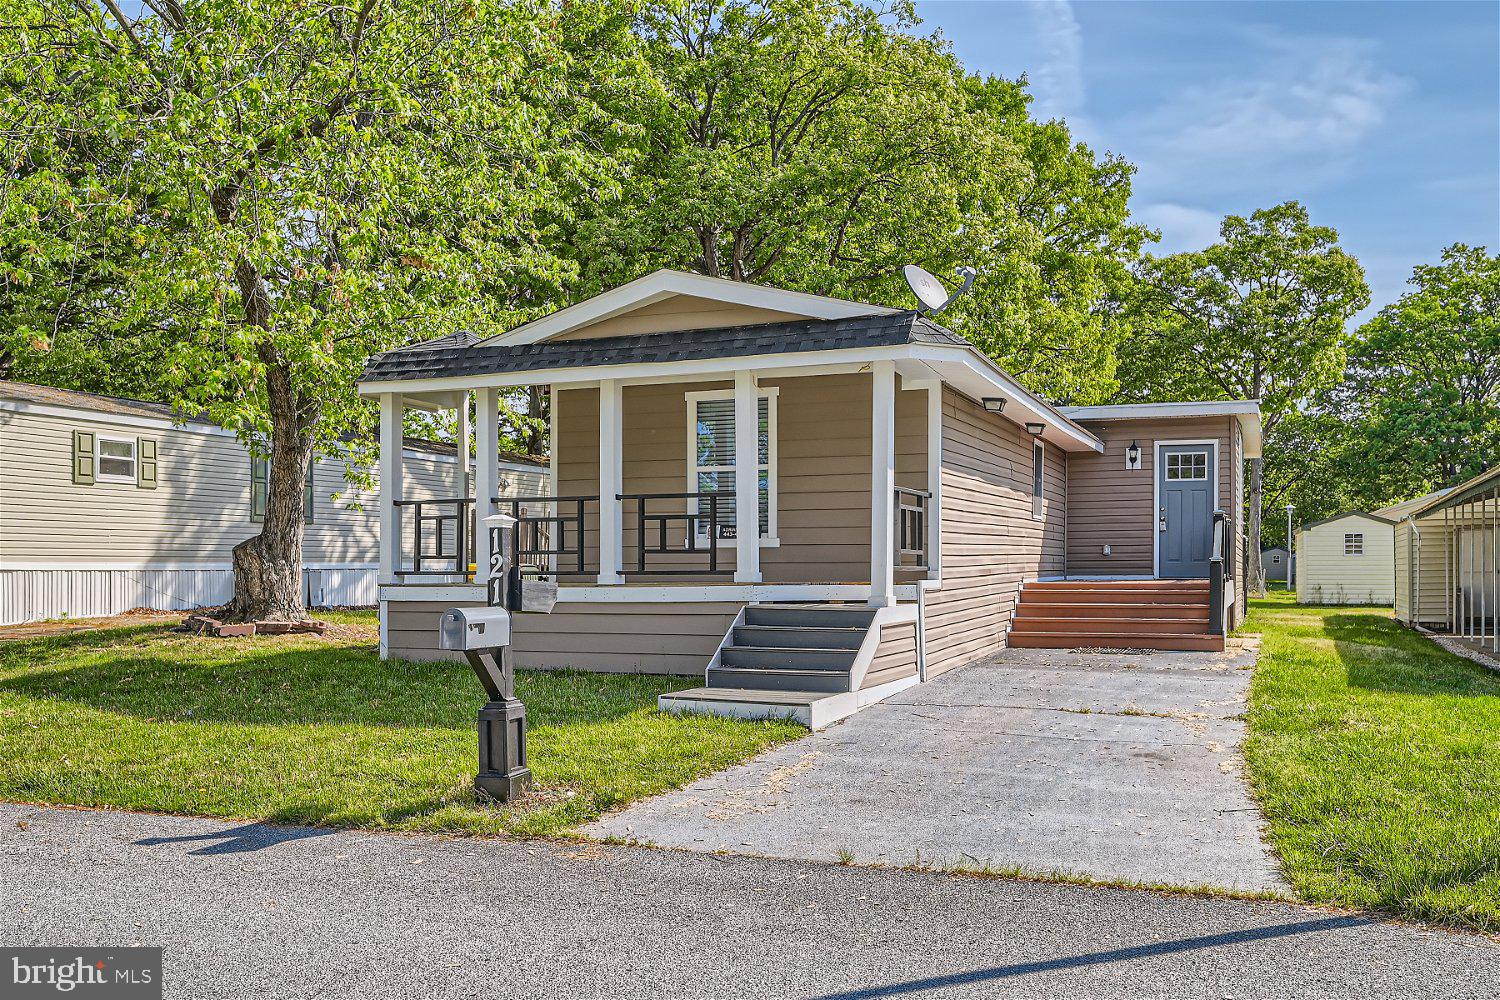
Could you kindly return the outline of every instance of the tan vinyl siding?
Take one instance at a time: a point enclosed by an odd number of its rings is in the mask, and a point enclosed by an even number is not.
[[[1157,442],[1211,440],[1217,442],[1219,473],[1218,494],[1220,506],[1228,512],[1243,506],[1234,502],[1239,486],[1230,473],[1235,464],[1235,451],[1231,439],[1232,418],[1154,418],[1134,420],[1090,421],[1084,424],[1105,443],[1104,453],[1080,452],[1068,456],[1067,572],[1071,575],[1152,576],[1157,543],[1156,512],[1152,509],[1155,485],[1155,446]],[[1126,470],[1126,451],[1133,441],[1142,448],[1141,468]],[[1103,545],[1111,545],[1111,556],[1103,555]]]
[[[1392,604],[1395,591],[1395,546],[1392,526],[1369,518],[1353,516],[1301,530],[1297,534],[1297,553],[1296,584],[1299,603],[1308,604]],[[1346,533],[1363,534],[1363,555],[1344,555],[1344,542]]]
[[[762,386],[777,389],[777,547],[761,547],[761,577],[765,583],[867,583],[869,578],[871,423],[871,378],[866,374],[762,379]],[[622,480],[625,494],[682,492],[690,490],[687,393],[729,388],[727,381],[626,386],[622,393]],[[558,392],[558,443],[559,495],[598,495],[598,392],[594,388]],[[920,489],[926,486],[926,393],[897,389],[897,484]],[[627,577],[637,564],[636,504],[630,500],[623,511],[624,567]],[[588,567],[597,568],[597,510],[590,505],[586,538]],[[694,560],[652,558],[651,565],[676,566],[703,565],[703,555]],[[721,569],[734,569],[735,547],[725,544],[719,551]],[[680,501],[655,501],[651,510],[685,510]],[[682,545],[685,531],[680,527],[669,534],[670,544]]]
[[[915,675],[917,671],[916,630],[914,622],[902,622],[881,627],[879,645],[860,686],[861,689],[869,689],[886,683]]]
[[[644,602],[640,603],[560,603],[551,614],[518,614],[512,617],[514,660],[519,667],[683,675],[701,675],[743,605],[735,602],[697,603]],[[401,659],[462,661],[462,655],[437,650],[437,622],[442,612],[454,603],[393,601],[386,604],[387,655]]]
[[[1404,520],[1397,523],[1393,531],[1394,553],[1394,584],[1393,607],[1394,617],[1399,621],[1411,623],[1413,616],[1412,597],[1417,583],[1411,573],[1415,558],[1415,535],[1410,522]]]
[[[1065,563],[1067,487],[1067,468],[1061,451],[1048,445],[1045,456],[1044,519],[1033,519],[1031,494],[1032,438],[1021,428],[946,387],[943,396],[942,515],[942,586],[927,599],[926,652],[929,675],[939,673],[1002,647],[1021,583],[1042,576],[1061,575]]]
[[[804,319],[802,315],[763,308],[726,303],[694,296],[676,295],[660,301],[639,307],[621,315],[604,319],[553,338],[560,341],[739,326]]]

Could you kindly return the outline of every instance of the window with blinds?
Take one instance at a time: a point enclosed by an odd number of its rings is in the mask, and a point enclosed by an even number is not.
[[[691,399],[693,435],[693,468],[690,489],[700,492],[732,492],[735,487],[735,464],[736,452],[733,397],[715,397]],[[774,397],[763,396],[758,399],[758,434],[759,528],[762,538],[773,534],[774,486],[772,447],[774,419]],[[735,520],[735,502],[732,497],[718,502],[719,525],[732,527]],[[709,529],[707,517],[700,517],[697,529],[700,537],[705,537]],[[699,502],[699,515],[706,514],[706,504]]]

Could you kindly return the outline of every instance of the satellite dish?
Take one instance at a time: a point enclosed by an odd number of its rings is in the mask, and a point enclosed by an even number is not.
[[[914,264],[908,264],[903,269],[904,276],[912,291],[922,305],[917,312],[930,316],[941,312],[954,301],[968,291],[974,283],[976,272],[974,268],[967,266],[959,267],[958,272],[964,280],[959,290],[949,295],[946,288],[940,280],[924,269]]]

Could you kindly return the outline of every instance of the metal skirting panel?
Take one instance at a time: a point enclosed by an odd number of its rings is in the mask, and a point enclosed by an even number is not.
[[[229,600],[233,591],[233,571],[228,566],[203,568],[33,568],[0,570],[0,626],[53,619],[103,617],[135,609],[180,610],[221,605]],[[310,607],[375,605],[378,568],[354,567],[304,570],[305,597]]]

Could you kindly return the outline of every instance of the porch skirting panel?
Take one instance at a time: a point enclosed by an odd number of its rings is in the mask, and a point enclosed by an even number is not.
[[[550,614],[517,614],[512,620],[513,648],[517,667],[701,676],[744,602],[687,603],[610,603],[559,603]],[[478,605],[480,601],[389,601],[384,602],[385,650],[388,657],[423,661],[444,660],[462,661],[461,655],[437,650],[437,621],[446,607]]]
[[[226,604],[233,592],[233,568],[228,563],[185,566],[100,567],[78,566],[33,567],[0,569],[0,626],[52,619],[104,617],[140,608],[156,610],[184,610]],[[335,567],[312,567],[304,570],[304,597],[310,607],[371,606],[376,602],[377,567],[352,565]]]

